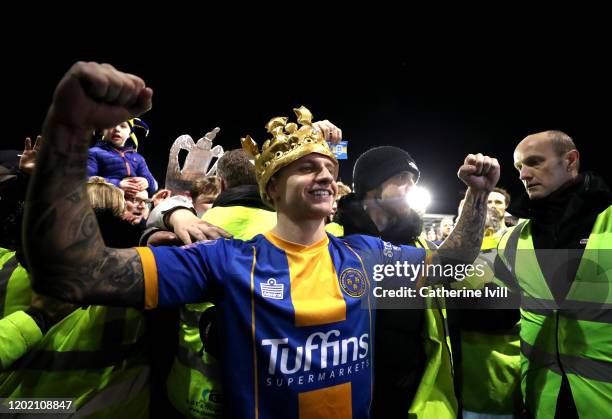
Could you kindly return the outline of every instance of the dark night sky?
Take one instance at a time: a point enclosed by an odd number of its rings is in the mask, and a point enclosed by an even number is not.
[[[353,161],[358,155],[372,146],[390,144],[403,147],[413,155],[422,171],[422,184],[433,192],[433,202],[429,212],[455,212],[462,186],[455,173],[467,153],[481,152],[498,158],[503,168],[500,184],[516,195],[522,189],[512,165],[512,152],[517,142],[529,133],[547,129],[560,129],[573,136],[581,153],[584,168],[599,171],[611,184],[609,128],[610,99],[612,91],[611,69],[598,54],[578,53],[571,57],[553,58],[547,51],[527,57],[509,56],[491,51],[470,52],[460,48],[444,52],[433,49],[417,56],[414,51],[398,49],[393,52],[343,51],[337,48],[331,54],[303,52],[298,49],[282,51],[246,46],[238,48],[176,43],[157,48],[151,42],[146,50],[137,48],[128,53],[120,44],[90,45],[86,48],[72,48],[55,40],[54,44],[41,42],[17,48],[5,55],[7,80],[3,93],[5,102],[11,105],[3,109],[6,131],[2,148],[20,148],[25,135],[34,136],[38,133],[56,83],[73,62],[79,59],[111,62],[118,68],[141,76],[154,90],[154,108],[143,118],[151,125],[151,136],[141,143],[141,150],[157,179],[163,184],[168,149],[176,136],[187,133],[196,139],[215,126],[223,128],[215,141],[226,149],[238,147],[240,137],[248,133],[260,143],[266,138],[264,126],[268,119],[278,115],[294,117],[291,109],[302,104],[310,108],[316,119],[328,119],[340,126],[349,142],[349,160],[341,163],[341,179],[350,182]]]

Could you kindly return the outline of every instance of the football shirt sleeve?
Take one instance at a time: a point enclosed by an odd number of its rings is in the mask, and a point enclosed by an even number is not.
[[[227,254],[228,248],[226,244],[227,240],[219,239],[219,240],[199,242],[194,244],[181,247],[140,247],[136,249],[141,258],[144,273],[145,291],[145,308],[150,309],[159,306],[169,306],[200,302],[204,300],[209,292],[212,284],[223,275],[224,260],[232,260]]]

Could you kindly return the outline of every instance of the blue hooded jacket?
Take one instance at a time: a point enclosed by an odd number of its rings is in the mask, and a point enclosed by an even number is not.
[[[111,143],[102,140],[97,142],[95,146],[89,149],[88,164],[88,176],[101,176],[114,185],[119,186],[120,181],[127,177],[142,177],[147,179],[149,186],[147,190],[150,196],[158,190],[158,184],[149,169],[143,156],[138,153],[131,147],[125,147],[115,148]]]

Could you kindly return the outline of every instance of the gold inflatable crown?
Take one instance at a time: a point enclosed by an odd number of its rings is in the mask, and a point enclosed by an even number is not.
[[[256,143],[249,135],[241,139],[242,148],[255,159],[256,175],[262,200],[272,207],[272,201],[265,191],[267,183],[274,174],[283,167],[306,155],[313,153],[318,153],[330,157],[337,165],[337,159],[330,149],[321,132],[312,126],[312,114],[305,106],[293,109],[297,117],[297,121],[301,126],[293,122],[287,123],[288,117],[274,117],[266,125],[267,132],[272,134],[273,138],[266,140],[260,152]]]

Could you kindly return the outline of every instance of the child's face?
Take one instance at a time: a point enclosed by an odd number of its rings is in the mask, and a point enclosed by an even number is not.
[[[103,130],[103,135],[105,140],[111,143],[117,147],[123,147],[131,132],[131,129],[127,121],[115,126],[115,127]]]

